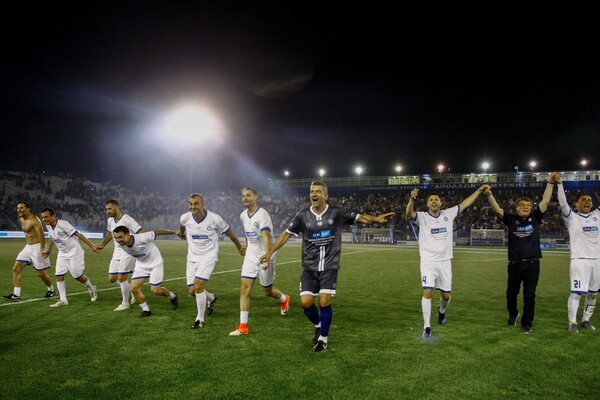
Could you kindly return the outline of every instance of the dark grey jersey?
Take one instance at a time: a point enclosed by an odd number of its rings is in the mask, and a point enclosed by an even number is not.
[[[339,269],[340,265],[341,243],[341,238],[342,226],[354,224],[359,215],[344,208],[327,205],[324,211],[318,215],[310,207],[299,212],[298,213],[288,227],[287,232],[295,236],[302,234],[303,241],[302,246],[302,264],[304,269],[315,271],[323,271],[329,269]]]

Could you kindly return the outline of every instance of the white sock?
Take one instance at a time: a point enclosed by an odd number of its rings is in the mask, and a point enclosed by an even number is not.
[[[432,301],[433,300],[422,297],[422,302],[421,300],[422,305],[422,309],[424,324],[424,328],[429,327],[430,327],[431,307]]]
[[[21,287],[14,287],[13,292],[14,295],[17,296],[21,296]]]
[[[326,343],[328,342],[328,337],[326,336],[322,336],[320,335],[318,339],[318,340],[323,342]]]
[[[169,299],[172,299],[176,297],[176,294],[172,292],[169,292]]]
[[[141,309],[144,311],[150,311],[150,309],[147,303],[148,302],[143,302],[145,303],[140,304]]]
[[[285,302],[286,298],[286,295],[283,293],[282,292],[280,299],[279,297],[279,302],[281,303]]]
[[[120,282],[120,284],[122,295],[122,304],[129,304],[129,300],[131,292],[131,284],[127,281],[122,281],[124,282]]]
[[[58,290],[59,294],[60,301],[67,303],[66,288],[66,282],[64,281],[57,281]]]
[[[594,295],[588,294],[585,299],[584,306],[582,321],[589,321],[594,311],[596,303],[596,295]]]
[[[451,299],[445,300],[441,298],[440,301],[440,305],[439,312],[444,313],[445,313],[447,307]]]
[[[88,277],[88,279],[84,284],[90,292],[91,290],[92,292],[93,286],[90,279]]]
[[[249,316],[249,311],[240,311],[240,323],[244,324],[248,324]]]
[[[579,307],[580,297],[582,297],[578,294],[573,293],[569,296],[567,305],[568,307],[568,317],[569,323],[575,324],[577,320],[577,312]]]
[[[206,306],[207,300],[206,291],[201,292],[203,293],[196,293],[196,297],[195,295],[197,306],[197,311],[198,311],[197,315],[196,320],[204,322],[204,317]]]
[[[204,289],[204,293],[206,293],[206,298],[208,302],[210,302],[214,301],[215,297],[215,295],[214,294],[209,292],[205,290]]]
[[[46,290],[53,292],[55,291],[54,285],[52,283],[51,285],[47,287],[48,289]]]

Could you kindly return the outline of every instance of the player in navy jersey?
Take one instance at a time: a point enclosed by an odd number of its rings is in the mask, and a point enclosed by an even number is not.
[[[327,205],[328,197],[327,185],[320,181],[313,181],[310,187],[310,207],[303,210],[298,213],[285,231],[281,233],[275,243],[259,260],[268,267],[273,254],[287,242],[290,237],[302,234],[302,270],[300,286],[300,293],[302,306],[307,317],[315,326],[315,333],[313,339],[313,351],[320,352],[327,348],[328,342],[328,334],[332,319],[331,298],[336,292],[338,270],[340,266],[342,226],[357,223],[384,223],[395,213],[388,213],[377,216],[356,213],[341,207]],[[314,297],[319,296],[320,314],[314,302]]]
[[[533,208],[533,201],[525,197],[519,198],[516,203],[516,215],[506,211],[499,206],[490,189],[485,190],[490,206],[506,226],[508,233],[508,277],[506,294],[507,308],[509,316],[507,323],[510,326],[515,326],[519,315],[517,301],[521,285],[523,283],[523,315],[521,319],[522,331],[527,334],[532,333],[532,324],[534,319],[536,290],[540,272],[540,261],[542,254],[540,247],[540,239],[539,230],[552,195],[554,174],[548,180],[542,199],[537,208]]]

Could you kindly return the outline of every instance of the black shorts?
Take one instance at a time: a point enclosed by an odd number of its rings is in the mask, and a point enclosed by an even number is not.
[[[332,294],[336,294],[338,270],[336,269],[330,269],[323,271],[319,271],[303,270],[300,279],[300,295],[307,295],[312,294],[316,296],[320,293]]]

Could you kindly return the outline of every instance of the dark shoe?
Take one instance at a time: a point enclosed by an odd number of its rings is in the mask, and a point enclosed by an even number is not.
[[[173,310],[175,310],[177,309],[179,304],[178,301],[177,295],[175,295],[175,297],[171,299],[170,300],[171,306]]]
[[[207,301],[207,306],[206,313],[208,316],[212,315],[212,314],[214,310],[214,304],[215,304],[217,300],[217,296],[215,293],[213,301]]]
[[[583,321],[582,320],[581,325],[588,330],[594,331],[597,329],[590,323],[589,319],[588,321]]]
[[[17,302],[21,300],[21,297],[19,296],[17,296],[11,293],[11,294],[5,296],[1,296],[6,300],[13,301],[13,302]]]
[[[44,297],[47,298],[49,298],[54,297],[55,293],[54,291],[47,291],[47,292]]]
[[[507,325],[510,326],[516,326],[517,321],[520,315],[520,313],[518,313],[516,317],[509,317],[509,319],[507,321]]]
[[[444,325],[446,322],[446,315],[445,313],[441,313],[438,307],[438,321],[440,325]]]
[[[142,313],[140,315],[141,318],[146,317],[148,317],[152,315],[151,311],[142,311]]]
[[[203,328],[204,324],[204,322],[202,321],[196,320],[193,324],[191,328],[194,329],[198,329]]]
[[[422,333],[421,336],[423,338],[427,338],[431,337],[431,327],[426,327]]]
[[[323,340],[317,340],[319,341],[315,344],[313,348],[313,352],[320,352],[326,349],[327,349],[327,342],[321,341]]]
[[[531,334],[532,332],[532,327],[530,326],[524,326],[522,329],[523,333],[526,334]]]
[[[579,332],[576,323],[570,323],[568,327],[568,331],[571,333],[577,333]]]
[[[320,331],[321,331],[320,327],[316,327],[314,332],[313,339],[313,345],[316,345],[318,343],[320,335]]]

